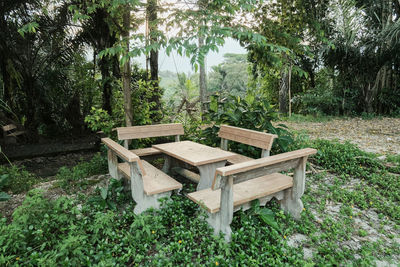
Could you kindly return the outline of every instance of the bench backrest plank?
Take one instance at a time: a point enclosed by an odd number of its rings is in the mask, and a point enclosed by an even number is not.
[[[17,126],[13,124],[7,124],[9,125],[2,126],[2,130],[5,132],[11,131],[12,130],[17,129]]]
[[[265,133],[247,129],[241,128],[225,125],[221,125],[220,130],[218,136],[224,139],[242,143],[249,145],[267,150],[271,149],[274,139],[277,138],[277,135]]]
[[[287,170],[296,167],[299,163],[302,158],[306,158],[310,155],[315,154],[318,150],[310,148],[302,149],[290,152],[283,153],[276,155],[264,158],[257,159],[232,165],[223,167],[217,169],[215,175],[214,180],[212,185],[212,189],[215,190],[219,188],[223,177],[233,176],[232,175],[236,176],[234,183],[238,183],[258,176],[264,174],[264,175],[276,172]]]
[[[315,154],[318,150],[311,148],[307,148],[294,151],[283,153],[268,157],[253,160],[232,165],[219,168],[216,171],[216,173],[223,176],[227,176],[247,171],[253,169],[270,166],[280,162],[287,161]]]
[[[173,124],[168,124],[148,125],[142,126],[120,127],[116,128],[119,140],[125,140],[145,138],[156,137],[168,136],[179,135],[183,135],[184,131],[183,127],[181,123],[171,123]]]

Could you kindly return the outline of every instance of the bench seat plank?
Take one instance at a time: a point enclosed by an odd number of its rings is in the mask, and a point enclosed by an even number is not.
[[[243,155],[232,152],[230,152],[235,154],[235,155],[227,159],[228,163],[233,164],[241,163],[244,162],[253,160],[254,159]]]
[[[25,131],[18,131],[14,132],[7,134],[7,137],[15,137],[20,135],[25,134]]]
[[[149,148],[143,148],[139,149],[129,150],[138,156],[140,157],[147,156],[155,155],[163,153],[161,151],[152,147],[147,147]]]
[[[145,160],[141,160],[144,169],[146,173],[143,177],[143,181],[144,191],[147,195],[152,195],[182,188],[182,184],[178,182],[149,163]],[[118,169],[126,178],[130,179],[130,171],[128,163],[118,163]]]
[[[289,188],[293,187],[293,178],[279,173],[274,173],[269,175],[263,176],[233,185],[233,189],[234,207],[236,207],[256,199],[264,197]],[[188,194],[188,198],[200,205],[204,205],[207,210],[211,213],[219,212],[220,206],[221,189],[215,190],[210,188]]]

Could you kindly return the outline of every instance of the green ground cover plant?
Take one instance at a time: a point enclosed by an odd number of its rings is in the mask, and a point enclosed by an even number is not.
[[[204,220],[205,212],[186,197],[185,193],[193,191],[194,185],[186,182],[182,193],[172,195],[172,201],[164,201],[159,211],[150,210],[138,216],[133,213],[135,203],[131,200],[130,192],[124,192],[122,182],[111,179],[109,188],[98,188],[93,195],[80,194],[77,186],[74,191],[75,197],[61,197],[55,200],[49,200],[38,190],[30,191],[22,205],[14,212],[12,222],[0,219],[0,265],[41,266],[63,265],[68,266],[94,265],[99,266],[174,266],[179,265],[234,266],[243,265],[276,266],[375,265],[377,260],[395,263],[399,260],[400,251],[398,242],[400,235],[398,201],[399,184],[383,162],[378,161],[375,155],[363,152],[354,145],[322,140],[298,139],[289,149],[311,146],[318,149],[318,154],[309,159],[313,166],[323,167],[326,171],[306,176],[306,194],[302,197],[305,206],[301,220],[296,221],[281,210],[277,202],[273,201],[260,208],[256,202],[250,210],[235,212],[232,224],[232,242],[227,244],[222,236],[212,236],[212,230]],[[67,177],[71,177],[72,185],[82,177],[106,171],[103,159],[99,156],[90,162],[71,169]]]
[[[84,178],[99,174],[103,174],[107,172],[107,159],[104,154],[98,153],[88,162],[82,162],[72,168],[62,167],[56,176],[56,178],[58,181],[57,185],[69,192],[78,190],[96,181],[89,181]]]
[[[11,192],[12,194],[16,194],[28,191],[32,188],[32,186],[39,182],[44,181],[35,175],[26,171],[23,167],[12,165],[0,165],[0,177],[2,177],[2,185],[1,190],[7,192]]]

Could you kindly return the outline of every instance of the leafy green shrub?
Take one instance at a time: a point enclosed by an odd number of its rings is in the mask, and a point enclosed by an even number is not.
[[[90,176],[99,174],[103,174],[107,172],[107,161],[106,157],[99,153],[98,153],[88,162],[84,162],[80,163],[72,168],[62,167],[59,171],[56,177],[59,181],[59,186],[66,190],[76,189],[83,186],[88,185],[88,181],[84,180],[86,178]]]
[[[340,109],[340,98],[335,95],[333,91],[328,88],[322,87],[317,87],[312,89],[301,95],[298,101],[300,102],[300,108],[299,112],[305,114],[322,115],[320,114],[333,115],[339,115],[338,112]]]
[[[33,174],[26,171],[23,167],[19,167],[14,165],[10,166],[0,165],[0,177],[4,177],[2,186],[0,190],[6,191],[10,191],[14,194],[18,194],[27,191],[31,189],[33,185],[39,182],[39,178]]]
[[[73,249],[69,250],[64,245],[71,242],[67,237],[72,237],[76,235],[78,231],[73,227],[77,220],[77,216],[79,212],[75,205],[73,200],[63,197],[60,198],[55,201],[49,201],[43,197],[39,190],[34,190],[29,192],[26,198],[21,206],[17,208],[13,215],[13,219],[12,223],[7,225],[5,218],[0,221],[0,245],[2,248],[2,257],[0,257],[0,265],[7,265],[11,263],[19,264],[29,263],[29,265],[43,265],[62,264],[56,261],[57,258],[67,263],[65,256],[69,256],[71,261],[69,264],[79,264],[82,259],[72,257],[77,251]],[[84,243],[80,242],[75,244],[79,249]]]
[[[96,188],[96,191],[97,195],[93,196],[88,199],[88,203],[89,203],[100,208],[101,209],[109,208],[110,209],[116,209],[116,203],[118,203],[124,200],[126,200],[126,194],[123,193],[124,190],[123,179],[118,180],[114,179],[110,179],[110,183],[109,183],[108,187]]]
[[[89,128],[94,131],[103,131],[105,135],[110,136],[111,136],[112,130],[115,127],[120,124],[120,122],[115,120],[115,118],[111,117],[106,111],[100,108],[98,108],[92,107],[90,112],[91,114],[86,116],[85,118],[85,122],[87,123]]]
[[[0,201],[6,201],[10,198],[10,194],[9,196],[6,192],[3,192],[3,188],[7,182],[9,176],[8,174],[4,174],[0,176]]]
[[[203,135],[205,136],[205,141],[208,145],[215,146],[219,146],[220,139],[218,137],[219,125],[224,124],[260,131],[267,131],[268,133],[277,134],[278,137],[274,144],[273,150],[282,152],[283,151],[287,151],[289,143],[293,142],[291,133],[287,130],[285,125],[281,124],[276,127],[272,126],[272,121],[277,119],[277,114],[272,105],[270,105],[266,97],[258,92],[249,90],[247,93],[245,98],[231,96],[223,101],[218,102],[218,95],[212,96],[208,113],[206,115],[209,122],[215,124],[213,127],[208,128],[203,131]],[[253,147],[237,143],[230,142],[231,149],[245,155],[256,157],[260,157],[260,150]]]

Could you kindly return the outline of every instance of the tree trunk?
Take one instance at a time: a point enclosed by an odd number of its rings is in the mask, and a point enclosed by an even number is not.
[[[206,75],[206,71],[205,67],[206,63],[206,58],[204,58],[203,64],[200,64],[199,73],[199,77],[200,101],[201,109],[202,119],[204,119],[204,115],[206,111],[205,106],[207,100],[206,91],[207,93]],[[204,38],[201,36],[200,35],[198,39],[199,45],[199,50],[204,44]]]
[[[286,68],[282,68],[284,69],[281,72],[281,77],[279,85],[279,113],[283,114],[287,114],[288,112],[288,107],[287,103],[288,95],[288,82],[289,76],[288,72]]]
[[[65,117],[66,119],[72,127],[72,132],[75,134],[81,134],[83,130],[84,126],[84,122],[80,107],[80,95],[78,91],[77,90],[67,106],[65,112]]]
[[[126,126],[133,126],[133,119],[132,102],[130,82],[131,77],[130,62],[129,56],[123,66],[123,73],[122,77],[123,81],[124,103],[125,118]],[[129,41],[130,19],[130,9],[128,4],[123,15],[123,26],[124,32],[123,30],[122,36],[125,42],[126,47],[125,48],[125,55],[127,55],[129,51]]]
[[[37,94],[36,94],[32,78],[27,76],[25,76],[24,78],[23,76],[24,84],[24,88],[27,96],[26,101],[26,109],[25,113],[27,118],[25,126],[29,133],[28,137],[29,141],[34,142],[38,141],[39,137],[38,132],[38,121],[36,117],[37,99]]]
[[[3,100],[5,103],[11,107],[11,98],[10,93],[11,91],[10,84],[11,86],[10,77],[7,71],[7,66],[6,59],[2,57],[1,59],[1,63],[2,79],[4,91]],[[6,109],[2,109],[7,113],[9,117],[9,115]]]
[[[103,57],[99,62],[99,67],[101,72],[102,78],[103,99],[102,109],[106,111],[111,115],[112,114],[111,101],[112,90],[111,81],[111,76],[109,70],[109,63],[107,59],[108,58]]]
[[[289,113],[289,117],[291,117],[292,110],[291,99],[291,83],[292,69],[292,65],[290,65],[288,77],[288,97]]]
[[[153,89],[153,93],[150,101],[156,104],[151,108],[151,118],[153,122],[159,122],[161,119],[161,112],[156,112],[161,110],[161,103],[160,98],[161,94],[159,86],[158,67],[158,56],[159,52],[151,49],[150,53],[150,57],[149,61],[150,65],[150,79],[152,82]],[[147,12],[149,28],[150,42],[153,43],[157,42],[156,34],[158,29],[157,28],[157,0],[148,0]]]

